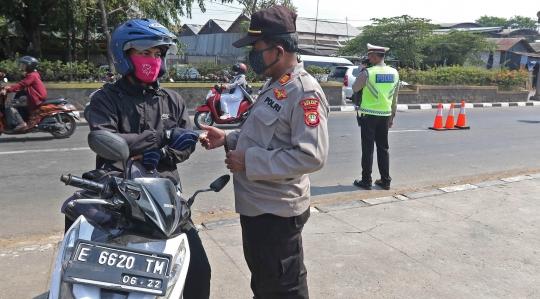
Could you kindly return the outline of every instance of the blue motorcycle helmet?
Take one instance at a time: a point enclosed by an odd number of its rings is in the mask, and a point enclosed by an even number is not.
[[[166,71],[166,55],[169,53],[174,55],[178,52],[177,43],[177,37],[162,25],[153,19],[144,18],[130,20],[118,26],[114,31],[112,35],[109,49],[112,54],[115,70],[123,76],[127,76],[134,73],[135,68],[131,59],[127,54],[128,49],[134,48],[142,51],[154,47],[162,47],[162,54],[161,56],[162,62],[158,77],[161,77]]]

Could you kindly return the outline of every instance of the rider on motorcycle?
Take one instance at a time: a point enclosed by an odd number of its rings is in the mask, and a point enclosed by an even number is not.
[[[156,172],[159,177],[169,179],[180,188],[180,179],[177,168],[177,164],[187,160],[195,149],[198,136],[193,130],[185,102],[180,95],[172,90],[161,87],[157,79],[166,73],[166,53],[177,54],[177,37],[162,25],[151,19],[133,19],[119,26],[113,32],[109,50],[112,54],[115,70],[123,76],[113,84],[106,84],[94,94],[85,112],[91,130],[105,130],[116,134],[126,140],[129,147],[131,160],[141,160],[148,172]],[[183,297],[187,299],[198,298],[209,299],[210,289],[210,266],[199,236],[194,228],[186,233],[191,251],[191,260],[188,270]],[[96,156],[96,167],[102,169],[90,172],[89,178],[98,177],[103,173],[115,175],[122,171],[122,164]],[[73,220],[78,213],[93,217],[92,211],[88,211],[81,207],[76,211],[71,211],[66,202],[61,210]],[[66,227],[70,223],[66,219]]]
[[[10,87],[8,87],[1,91],[1,94],[4,94],[14,92],[21,92],[15,98],[7,101],[5,105],[7,113],[10,117],[13,125],[16,125],[14,131],[22,130],[28,126],[17,110],[17,107],[28,107],[31,109],[37,108],[47,97],[47,92],[39,74],[36,71],[39,63],[37,59],[31,56],[23,56],[18,61],[20,70],[25,73],[24,79],[20,82]]]
[[[241,86],[245,91],[247,87],[247,82],[245,78],[245,74],[247,71],[247,67],[242,63],[237,63],[232,67],[235,76],[231,83],[221,86],[221,89],[225,90],[229,90],[229,94],[223,94],[220,99],[221,108],[224,113],[219,119],[224,119],[233,118],[237,116],[238,110],[240,103],[244,97],[244,95],[241,89],[236,87]]]

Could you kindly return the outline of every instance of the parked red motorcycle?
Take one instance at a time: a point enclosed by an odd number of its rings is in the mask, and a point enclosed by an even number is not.
[[[250,112],[250,106],[255,102],[255,98],[251,96],[252,90],[251,86],[248,85],[247,90],[240,86],[236,87],[241,89],[244,95],[244,99],[241,102],[238,109],[237,117],[225,119],[220,119],[220,117],[223,113],[220,102],[221,94],[221,89],[219,85],[216,85],[207,95],[205,100],[195,111],[194,121],[196,126],[201,129],[200,125],[212,126],[214,122],[218,124],[233,124],[240,123],[246,119]]]
[[[76,108],[72,104],[68,104],[66,98],[53,98],[47,99],[40,105],[36,109],[30,110],[26,107],[16,108],[27,123],[27,127],[22,130],[14,131],[8,130],[9,126],[6,117],[5,104],[8,99],[8,95],[0,95],[0,135],[5,134],[22,134],[40,132],[44,132],[52,134],[55,138],[68,138],[75,132],[76,126],[75,119],[80,119],[80,115]],[[7,80],[0,78],[1,81],[7,82]],[[2,78],[4,75],[0,73]]]

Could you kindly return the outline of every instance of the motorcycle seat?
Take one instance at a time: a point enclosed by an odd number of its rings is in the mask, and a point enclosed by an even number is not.
[[[40,105],[53,104],[66,104],[67,102],[65,98],[49,98],[42,102]]]

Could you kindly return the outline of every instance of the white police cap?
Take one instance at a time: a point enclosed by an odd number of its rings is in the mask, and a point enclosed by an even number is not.
[[[390,49],[386,47],[384,47],[372,45],[368,43],[367,46],[368,50],[368,54],[370,52],[375,52],[384,53]]]

